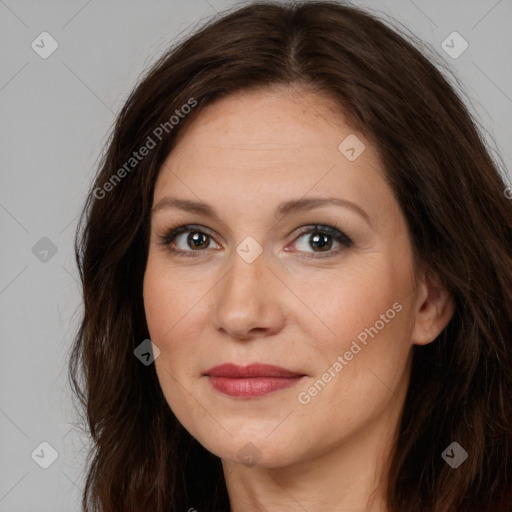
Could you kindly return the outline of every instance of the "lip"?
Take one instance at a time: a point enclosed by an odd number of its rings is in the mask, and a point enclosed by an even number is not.
[[[205,375],[215,377],[238,378],[274,377],[283,378],[288,378],[301,376],[305,375],[303,374],[285,369],[278,366],[258,363],[245,366],[241,366],[231,363],[226,363],[211,368],[204,373]]]
[[[299,382],[305,375],[300,373],[291,371],[274,365],[260,364],[253,364],[246,366],[239,366],[232,363],[227,363],[210,368],[204,374],[208,379],[213,388],[222,393],[231,396],[241,398],[253,398],[266,395],[272,392],[290,387]]]

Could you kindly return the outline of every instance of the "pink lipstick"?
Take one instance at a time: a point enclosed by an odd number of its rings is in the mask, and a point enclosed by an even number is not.
[[[242,398],[250,398],[263,396],[269,393],[295,385],[304,375],[299,373],[290,371],[277,366],[264,364],[252,364],[248,366],[240,366],[230,363],[212,367],[204,373],[213,387],[218,391],[230,396]]]

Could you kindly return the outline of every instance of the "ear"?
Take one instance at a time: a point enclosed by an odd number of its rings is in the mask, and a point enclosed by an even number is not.
[[[419,280],[417,298],[415,306],[415,321],[411,341],[417,345],[425,345],[435,340],[437,337],[447,325],[452,317],[455,310],[455,301],[451,293],[442,286],[437,275],[427,270],[423,270]]]

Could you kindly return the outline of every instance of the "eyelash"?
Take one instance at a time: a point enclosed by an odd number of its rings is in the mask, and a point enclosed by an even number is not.
[[[316,259],[332,257],[338,255],[347,248],[351,247],[353,244],[352,240],[341,231],[331,226],[317,224],[309,229],[300,233],[294,241],[307,234],[313,234],[318,232],[333,237],[335,241],[339,242],[341,246],[335,250],[330,251],[323,253],[313,253],[313,255],[301,255],[305,259]],[[172,253],[180,256],[191,257],[201,257],[204,250],[193,250],[187,251],[171,248],[170,245],[176,236],[183,233],[198,232],[203,234],[212,239],[211,235],[201,230],[201,226],[193,225],[179,225],[170,228],[163,234],[159,236],[159,244],[164,246]]]

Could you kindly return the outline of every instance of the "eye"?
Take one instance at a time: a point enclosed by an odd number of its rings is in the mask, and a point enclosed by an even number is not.
[[[160,241],[159,243],[167,247],[170,252],[175,254],[193,257],[200,256],[203,249],[210,248],[210,241],[213,240],[211,236],[204,232],[200,226],[188,225],[181,225],[171,229],[160,237]],[[177,249],[171,246],[173,243],[177,245]],[[188,235],[185,237],[181,235]],[[182,245],[180,246],[180,241]]]
[[[331,226],[323,225],[317,225],[302,233],[297,239],[305,238],[302,244],[297,244],[299,248],[299,252],[305,252],[306,255],[300,256],[307,259],[322,258],[334,256],[340,253],[346,248],[353,246],[352,240],[341,231]],[[318,249],[320,251],[313,251],[313,254],[307,254],[309,248]],[[338,244],[336,248],[332,251],[333,242]]]
[[[303,238],[305,239],[298,251],[300,253],[306,253],[300,256],[306,259],[324,258],[337,255],[345,249],[353,245],[352,240],[339,230],[331,226],[323,225],[316,225],[304,231],[295,239],[293,243]],[[205,232],[201,226],[189,225],[180,225],[169,230],[164,234],[159,236],[160,244],[166,246],[171,253],[188,257],[194,257],[201,256],[205,249],[211,248],[212,236]],[[306,255],[308,248],[319,249],[318,251],[313,250],[313,254]],[[330,250],[333,248],[333,243],[338,244],[334,250]],[[289,248],[285,248],[286,251],[291,252]],[[309,238],[305,237],[309,234]]]

